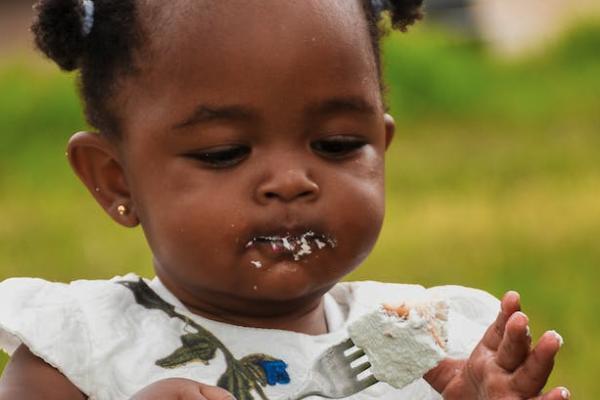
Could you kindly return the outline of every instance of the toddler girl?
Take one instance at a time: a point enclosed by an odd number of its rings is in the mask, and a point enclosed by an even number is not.
[[[378,20],[388,11],[394,27],[403,30],[420,16],[420,0],[373,1],[365,0],[39,0],[34,30],[37,46],[65,70],[78,70],[87,118],[98,133],[79,132],[70,139],[67,155],[72,167],[102,208],[119,224],[129,227],[141,225],[153,255],[156,278],[148,281],[131,274],[104,281],[78,281],[62,285],[35,279],[9,279],[0,285],[0,346],[13,356],[0,383],[0,399],[137,399],[289,399],[306,382],[312,363],[323,350],[346,339],[348,323],[382,303],[423,296],[442,297],[450,302],[449,358],[420,380],[398,391],[381,382],[351,397],[355,399],[565,399],[569,393],[561,387],[540,395],[559,347],[559,337],[549,331],[531,351],[527,317],[519,311],[518,294],[509,292],[500,304],[488,294],[474,289],[375,283],[337,283],[365,259],[379,235],[384,212],[384,153],[394,135],[394,121],[386,112],[381,94]]]

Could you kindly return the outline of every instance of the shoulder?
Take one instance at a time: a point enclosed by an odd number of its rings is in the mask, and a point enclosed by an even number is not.
[[[500,301],[495,297],[489,293],[480,289],[454,285],[447,285],[428,288],[427,292],[430,296],[446,299],[449,303],[451,311],[459,314],[468,319],[481,324],[488,325],[495,319],[500,309]]]
[[[423,286],[414,284],[409,284],[393,283],[373,281],[356,281],[352,282],[345,282],[337,284],[334,290],[343,290],[351,293],[360,299],[365,298],[372,299],[372,301],[380,300],[383,301],[390,301],[404,298],[417,297],[423,294],[426,290]]]
[[[410,284],[387,283],[374,281],[355,281],[353,282],[345,282],[339,283],[329,292],[341,308],[348,310],[346,311],[348,323],[364,314],[377,308],[381,303],[395,303],[416,298],[424,295],[426,290],[423,286]]]
[[[139,279],[136,275],[131,274],[124,277],[116,277],[110,280],[82,280],[69,283],[60,283],[31,278],[13,278],[0,282],[0,347],[10,355],[17,355],[16,350],[25,348],[37,358],[58,370],[85,393],[91,393],[94,389],[93,371],[95,367],[94,362],[98,349],[98,334],[108,336],[106,326],[98,323],[99,319],[114,322],[123,308],[135,302],[130,290],[121,285],[115,284],[119,281]],[[18,357],[14,362],[20,362]]]
[[[426,298],[439,298],[448,301],[451,309],[469,319],[479,321],[486,324],[495,318],[500,306],[499,300],[489,293],[479,289],[453,285],[449,285],[426,288],[420,285],[379,282],[373,281],[358,281],[356,282],[345,282],[337,284],[329,293],[340,303],[355,303],[371,305],[373,309],[386,302],[394,304],[407,300]]]
[[[428,295],[447,300],[449,304],[448,329],[448,353],[451,358],[464,358],[468,356],[483,336],[486,330],[496,318],[500,309],[500,301],[489,293],[479,289],[452,285],[427,288]]]
[[[47,341],[50,346],[55,338],[48,334],[55,331],[62,335],[75,331],[89,317],[85,314],[86,308],[114,310],[113,303],[123,303],[125,299],[132,299],[131,292],[123,286],[115,283],[124,280],[136,280],[140,277],[130,274],[123,277],[116,277],[110,280],[79,280],[68,283],[52,282],[35,278],[13,278],[0,282],[0,346],[10,354],[15,351],[19,344],[27,337],[27,330],[38,330],[42,327],[45,334],[37,339]],[[77,331],[78,336],[83,335],[85,331]]]

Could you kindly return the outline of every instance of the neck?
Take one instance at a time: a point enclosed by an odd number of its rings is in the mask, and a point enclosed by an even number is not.
[[[246,302],[244,313],[240,313],[237,309],[229,309],[217,308],[208,304],[188,303],[184,302],[184,304],[191,312],[209,319],[234,325],[267,329],[275,329],[291,331],[311,335],[317,335],[327,333],[327,325],[323,305],[323,301],[320,300],[306,309],[296,309],[284,315],[272,314],[274,315],[251,315],[246,312],[252,306]]]
[[[318,335],[327,333],[328,331],[323,302],[324,291],[304,298],[285,302],[232,298],[216,292],[201,290],[188,291],[182,290],[160,276],[162,282],[182,303],[190,312],[212,320],[239,326],[267,329],[275,329],[291,331],[311,335]]]

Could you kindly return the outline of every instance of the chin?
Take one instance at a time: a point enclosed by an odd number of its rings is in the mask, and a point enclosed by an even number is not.
[[[317,276],[310,271],[302,270],[302,266],[291,262],[286,271],[269,271],[268,276],[261,277],[252,288],[252,297],[262,299],[268,301],[278,301],[283,302],[301,300],[312,297],[318,297],[325,293],[341,279],[344,275],[329,276],[325,277],[320,274]]]

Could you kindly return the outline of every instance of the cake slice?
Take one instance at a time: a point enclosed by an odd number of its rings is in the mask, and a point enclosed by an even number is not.
[[[441,300],[428,300],[417,302],[407,302],[397,305],[382,305],[374,311],[363,316],[349,326],[349,334],[356,346],[364,350],[372,366],[371,370],[374,376],[380,381],[385,382],[397,388],[401,388],[421,377],[446,357],[448,302]]]

